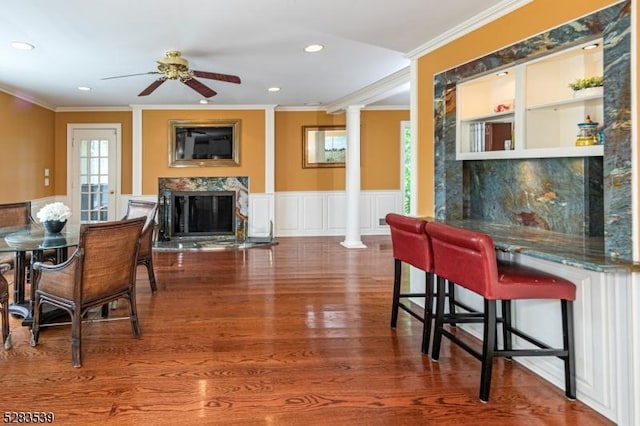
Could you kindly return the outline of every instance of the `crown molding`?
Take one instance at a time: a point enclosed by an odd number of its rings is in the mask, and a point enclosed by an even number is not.
[[[410,67],[408,66],[400,70],[359,90],[330,103],[326,104],[327,113],[338,113],[345,110],[348,105],[367,105],[408,89],[404,85],[408,85],[410,76]]]
[[[38,101],[23,94],[17,93],[9,89],[0,86],[0,91],[19,99],[41,107],[52,111],[56,111],[54,107],[45,103]]]
[[[391,110],[399,111],[406,110],[406,111],[410,110],[410,106],[406,105],[375,105],[371,106],[365,106],[362,111],[393,111]]]
[[[444,33],[427,42],[421,46],[407,53],[407,57],[411,59],[416,59],[437,49],[500,18],[520,8],[534,0],[504,0],[499,3]]]
[[[127,106],[120,107],[58,107],[53,110],[56,112],[127,112],[132,111],[132,108]]]
[[[140,110],[259,110],[276,108],[274,107],[278,106],[274,104],[252,105],[176,105],[148,105],[132,104],[129,108]]]
[[[278,106],[274,109],[278,112],[325,112],[326,110],[325,106],[321,105],[313,106]]]

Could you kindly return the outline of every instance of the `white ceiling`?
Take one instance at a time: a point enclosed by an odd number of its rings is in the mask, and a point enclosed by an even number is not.
[[[450,0],[443,2],[424,0],[234,0],[225,1],[206,0],[16,0],[3,3],[0,13],[0,89],[52,108],[97,107],[121,107],[131,105],[197,105],[202,96],[178,81],[167,81],[148,97],[136,96],[158,77],[151,74],[118,79],[101,80],[106,77],[156,71],[156,62],[169,49],[181,50],[191,69],[237,75],[243,80],[241,85],[205,79],[199,80],[219,93],[209,100],[213,105],[274,105],[296,107],[317,103],[326,105],[369,86],[410,65],[408,54],[489,9],[514,0]],[[405,90],[377,103],[408,106],[409,93]],[[19,51],[12,48],[10,42],[26,41],[37,46],[33,51]],[[305,53],[302,48],[311,43],[324,44],[325,50],[314,54]],[[77,86],[91,86],[90,92],[79,92]],[[281,91],[273,93],[266,91],[271,86],[281,87]]]

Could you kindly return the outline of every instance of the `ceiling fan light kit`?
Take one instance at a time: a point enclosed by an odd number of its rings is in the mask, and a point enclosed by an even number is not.
[[[191,70],[188,65],[188,61],[181,56],[181,52],[176,50],[168,50],[163,58],[157,61],[157,71],[104,78],[103,80],[150,74],[161,74],[162,76],[157,79],[141,92],[137,96],[148,96],[167,80],[178,80],[193,89],[205,98],[210,98],[218,93],[195,78],[196,77],[209,79],[238,84],[241,83],[240,77],[233,75],[216,73],[204,71]]]

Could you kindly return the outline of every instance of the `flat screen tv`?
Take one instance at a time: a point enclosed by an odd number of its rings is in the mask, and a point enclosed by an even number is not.
[[[169,167],[233,166],[239,166],[240,120],[211,120],[201,121],[169,120]]]

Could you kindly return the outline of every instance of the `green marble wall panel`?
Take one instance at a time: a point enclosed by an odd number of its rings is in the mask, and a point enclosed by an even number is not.
[[[533,160],[501,160],[480,166],[455,159],[456,123],[455,87],[458,82],[496,69],[541,57],[547,54],[602,37],[604,41],[604,122],[605,142],[601,176],[594,176],[598,168],[587,158],[581,159],[586,176],[568,179],[567,170],[574,170],[577,163],[567,159],[539,159],[535,166],[548,178],[554,193],[568,197],[569,191],[575,191],[571,207],[562,209],[547,203],[539,213],[546,223],[572,234],[581,230],[587,235],[604,234],[605,255],[632,259],[631,165],[631,54],[630,31],[631,1],[624,1],[447,71],[434,76],[435,164],[435,216],[441,220],[466,219],[468,214],[483,215],[492,220],[512,218],[515,197],[507,196],[509,191],[521,194],[531,188],[530,183],[514,190],[513,183],[523,181],[514,173],[529,168]],[[487,188],[469,186],[472,178],[490,188],[492,198],[484,207]],[[602,185],[602,200],[598,199],[598,185]],[[589,216],[580,220],[581,212],[588,212]],[[584,186],[580,189],[576,186],[581,181]],[[537,223],[534,217],[528,224]],[[602,204],[602,211],[595,206]]]

